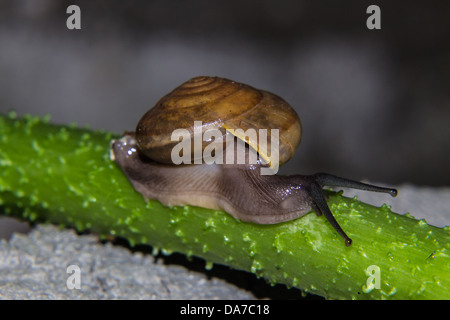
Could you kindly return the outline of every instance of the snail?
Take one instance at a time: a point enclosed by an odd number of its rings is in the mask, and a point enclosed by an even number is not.
[[[190,79],[159,100],[154,107],[145,113],[137,125],[135,132],[126,132],[121,139],[113,140],[111,145],[112,157],[120,167],[135,189],[147,199],[155,199],[168,206],[181,205],[190,205],[225,211],[239,220],[261,224],[273,224],[293,220],[314,210],[319,217],[322,213],[349,247],[353,242],[338,224],[327,204],[323,186],[335,186],[387,193],[396,196],[397,190],[367,184],[323,173],[286,176],[262,173],[263,168],[273,172],[292,157],[300,142],[302,132],[300,119],[292,107],[279,96],[250,86],[223,78],[202,76]],[[178,147],[185,137],[189,148]],[[181,156],[184,162],[174,161],[174,156]],[[267,142],[264,138],[269,135],[277,137]],[[252,129],[257,134],[249,137]],[[194,148],[190,148],[192,144],[191,135],[194,141]],[[206,136],[213,129],[215,134]],[[183,133],[174,136],[177,130]]]

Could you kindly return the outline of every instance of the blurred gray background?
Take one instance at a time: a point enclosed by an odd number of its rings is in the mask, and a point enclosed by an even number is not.
[[[392,184],[409,183],[434,186],[450,185],[450,29],[450,3],[442,1],[375,1],[249,1],[236,0],[218,1],[192,1],[180,3],[165,1],[110,1],[0,0],[0,113],[15,109],[19,114],[50,115],[55,123],[76,123],[119,133],[134,128],[141,115],[161,97],[186,80],[196,75],[215,75],[225,77],[276,93],[293,105],[302,119],[304,132],[302,143],[294,158],[282,168],[281,173],[310,173],[322,171],[357,179],[365,179]],[[372,3],[381,7],[381,30],[370,30],[366,28],[367,8]],[[81,30],[66,29],[67,7],[76,3],[81,9]]]

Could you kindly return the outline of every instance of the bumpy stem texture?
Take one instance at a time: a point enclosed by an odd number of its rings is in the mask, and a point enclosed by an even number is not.
[[[91,230],[105,237],[112,235],[127,239],[131,245],[146,244],[166,254],[173,252],[205,258],[207,268],[216,263],[251,272],[271,283],[281,283],[332,299],[450,299],[449,247],[450,229],[430,226],[423,220],[415,220],[411,216],[394,214],[388,206],[375,207],[333,192],[329,193],[328,205],[339,223],[353,240],[353,246],[346,247],[341,238],[324,218],[312,213],[296,220],[275,225],[260,225],[238,221],[224,212],[189,206],[167,207],[154,200],[146,202],[132,187],[119,168],[109,157],[109,143],[115,135],[72,126],[61,126],[49,124],[47,119],[26,116],[20,119],[12,112],[5,116],[0,116],[0,213],[20,217],[34,221],[45,221],[81,230]]]

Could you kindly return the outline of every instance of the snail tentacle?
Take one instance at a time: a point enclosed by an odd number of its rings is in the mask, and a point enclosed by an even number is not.
[[[314,202],[313,207],[316,211],[319,217],[322,213],[330,224],[345,241],[345,246],[350,246],[352,243],[352,241],[343,230],[338,223],[332,213],[327,204],[323,190],[321,186],[317,182],[313,182],[307,189],[310,196]]]
[[[391,194],[394,198],[398,193],[396,189],[381,187],[360,182],[326,173],[317,173],[310,176],[301,176],[303,180],[309,181],[307,188],[308,193],[312,200],[312,206],[318,216],[324,215],[325,217],[337,232],[345,241],[346,246],[350,246],[353,242],[346,234],[337,222],[327,204],[325,195],[322,188],[325,186],[336,187],[344,187],[368,191],[387,193]]]
[[[343,187],[362,190],[367,191],[375,192],[388,193],[393,197],[397,197],[398,191],[395,189],[382,187],[364,183],[357,181],[349,179],[336,176],[331,174],[323,173],[317,173],[312,176],[314,176],[314,180],[322,186],[328,186],[332,187],[334,186],[339,187]]]

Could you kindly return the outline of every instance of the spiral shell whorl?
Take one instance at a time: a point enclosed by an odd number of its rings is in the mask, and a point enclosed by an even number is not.
[[[136,136],[139,147],[146,155],[156,161],[164,163],[171,163],[170,155],[172,149],[179,141],[171,141],[171,134],[176,129],[187,129],[192,134],[194,121],[202,121],[202,131],[209,129],[220,129],[225,135],[225,129],[240,129],[246,130],[250,128],[257,129],[279,129],[280,135],[280,164],[288,161],[292,156],[300,141],[301,133],[300,121],[294,110],[281,98],[270,93],[233,81],[224,78],[200,76],[190,79],[159,100],[156,105],[145,114],[139,122],[136,129]],[[258,150],[257,141],[247,141],[254,149]]]

